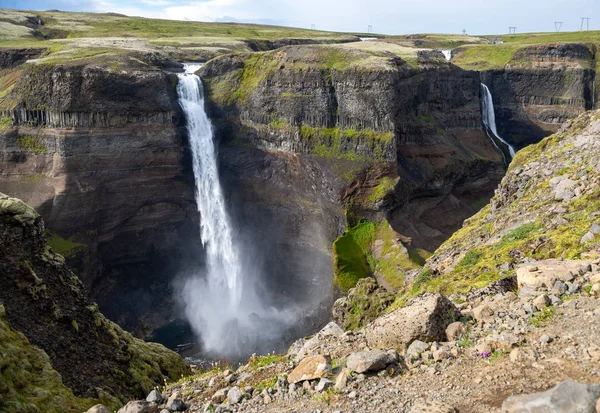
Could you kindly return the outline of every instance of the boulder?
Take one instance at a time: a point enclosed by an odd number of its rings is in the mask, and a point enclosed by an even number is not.
[[[415,359],[419,358],[421,354],[429,350],[431,346],[428,344],[424,342],[419,340],[416,340],[411,343],[406,352],[406,356]]]
[[[167,399],[157,390],[155,389],[150,392],[146,398],[147,403],[148,402],[153,402],[158,404],[162,404]]]
[[[184,411],[188,410],[188,406],[182,400],[178,398],[174,398],[174,399],[169,400],[166,405],[166,408],[171,411],[174,412]]]
[[[460,313],[451,301],[439,294],[424,294],[410,301],[406,306],[381,317],[366,327],[366,337],[368,345],[373,348],[393,348],[406,349],[414,340],[431,341],[446,341],[446,327],[460,317]]]
[[[384,369],[389,365],[398,361],[398,358],[389,352],[376,350],[372,351],[368,351],[355,353],[350,354],[347,359],[346,365],[349,369],[358,373],[364,373],[369,371],[376,372]]]
[[[591,264],[592,260],[570,260],[548,259],[534,263],[536,270],[532,272],[533,266],[530,264],[524,264],[516,267],[517,283],[519,289],[526,287],[535,288],[540,285],[545,285],[549,288],[552,288],[557,280],[566,281],[573,281],[573,274],[577,274],[582,266]]]
[[[228,388],[224,388],[216,391],[211,398],[211,400],[215,403],[222,403],[226,400],[228,392]]]
[[[108,409],[106,406],[99,404],[97,404],[89,409],[86,413],[113,413],[112,410]]]
[[[571,380],[566,380],[549,390],[544,392],[526,395],[518,395],[512,396],[505,400],[502,406],[502,413],[596,413],[596,403],[600,395],[600,385],[589,385],[581,384]]]
[[[227,394],[227,398],[230,404],[235,404],[239,403],[242,399],[243,397],[243,393],[242,391],[239,387],[235,386],[229,390]]]
[[[549,305],[550,305],[550,301],[549,297],[545,294],[543,294],[533,299],[533,304],[537,310],[541,311],[542,310]]]
[[[448,340],[450,341],[454,341],[466,334],[467,329],[463,323],[457,321],[450,324],[446,329],[446,335]]]
[[[492,306],[487,303],[483,303],[473,309],[473,316],[475,320],[479,321],[488,322],[492,321],[494,316],[495,312]]]
[[[142,401],[131,401],[118,411],[118,413],[156,413],[158,410],[158,404],[152,402]]]
[[[335,388],[337,391],[341,391],[345,389],[347,386],[348,380],[350,376],[351,371],[347,368],[344,368],[338,375],[335,382]]]
[[[288,377],[288,383],[297,383],[302,381],[319,379],[325,376],[331,369],[329,362],[324,356],[318,355],[304,358],[294,370],[293,370]]]

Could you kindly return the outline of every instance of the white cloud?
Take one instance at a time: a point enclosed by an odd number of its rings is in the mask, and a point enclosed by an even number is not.
[[[140,4],[141,3],[152,6],[168,6],[173,4],[173,1],[165,0],[140,0]]]

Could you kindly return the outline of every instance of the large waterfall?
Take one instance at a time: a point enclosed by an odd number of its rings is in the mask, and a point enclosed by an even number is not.
[[[218,356],[235,357],[257,351],[269,351],[269,340],[276,340],[286,324],[286,313],[269,308],[260,298],[256,290],[257,274],[244,260],[243,247],[236,242],[236,234],[226,208],[225,199],[219,178],[217,158],[212,125],[205,111],[202,81],[195,73],[201,65],[185,64],[185,73],[179,74],[178,90],[179,102],[185,114],[193,162],[196,190],[196,200],[201,222],[200,236],[206,251],[206,270],[186,278],[180,289],[184,301],[186,314],[195,333],[202,339],[204,351]]]
[[[496,126],[494,109],[492,95],[488,88],[485,84],[481,83],[481,94],[482,116],[484,125],[486,126],[489,137],[495,148],[504,155],[504,150],[498,146],[496,139],[502,143],[508,150],[510,155],[510,159],[506,159],[507,163],[509,163],[515,155],[515,151],[513,147],[498,134]]]

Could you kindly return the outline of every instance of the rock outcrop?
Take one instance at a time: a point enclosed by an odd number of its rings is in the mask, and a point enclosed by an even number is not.
[[[23,360],[15,360],[30,354],[37,359],[28,361],[36,366],[33,370],[25,365],[22,372],[10,370],[12,379],[5,381],[0,389],[0,405],[16,406],[24,399],[35,404],[38,399],[42,404],[37,407],[44,411],[45,403],[51,403],[42,395],[56,387],[64,395],[72,390],[76,396],[94,399],[106,399],[116,401],[146,394],[155,386],[164,384],[164,380],[174,380],[189,372],[189,368],[180,356],[158,344],[144,342],[135,338],[107,319],[98,311],[98,306],[88,298],[82,283],[66,265],[63,257],[55,253],[46,243],[44,223],[35,211],[20,200],[0,194],[0,274],[0,301],[2,305],[2,318],[5,331],[0,346],[7,346],[3,363],[11,369],[16,369]],[[10,340],[14,330],[18,330],[24,349],[22,354],[12,354]],[[30,398],[25,394],[31,386],[42,388],[38,396]],[[69,391],[63,390],[60,378]]]
[[[144,336],[174,317],[171,282],[177,273],[195,258],[186,259],[185,252],[188,245],[196,252],[201,250],[197,228],[198,219],[195,204],[185,136],[178,128],[179,118],[174,85],[175,75],[166,75],[149,61],[143,62],[130,59],[116,70],[99,62],[70,65],[52,64],[27,64],[9,69],[18,77],[0,104],[3,122],[0,131],[0,179],[2,191],[22,199],[39,211],[52,233],[48,240],[76,271],[91,295],[110,318]]]

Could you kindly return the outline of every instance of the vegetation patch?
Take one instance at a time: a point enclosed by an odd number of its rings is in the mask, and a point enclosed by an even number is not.
[[[284,361],[284,356],[280,355],[271,354],[271,355],[268,354],[263,356],[258,356],[254,355],[249,359],[248,363],[254,370],[264,367],[268,366],[275,363],[279,363]]]
[[[396,182],[397,181],[390,177],[383,177],[380,183],[375,187],[373,189],[367,200],[370,202],[375,203],[379,201],[384,198],[387,193],[391,191],[395,186]]]
[[[50,230],[46,230],[46,239],[48,244],[52,249],[56,253],[68,258],[73,257],[80,251],[83,249],[87,249],[87,245],[73,241],[73,237],[66,239],[62,237]]]
[[[41,138],[36,136],[25,135],[17,137],[17,142],[21,148],[26,151],[30,151],[37,155],[46,155],[48,152],[47,148],[43,144]]]
[[[375,224],[366,220],[364,220],[351,227],[341,236],[336,239],[333,244],[334,270],[334,281],[342,290],[347,291],[355,286],[359,279],[370,276],[371,272],[367,258],[370,254],[370,250],[372,242],[375,236]]]

